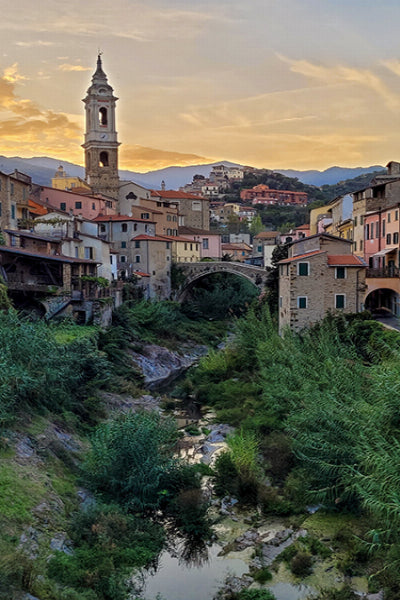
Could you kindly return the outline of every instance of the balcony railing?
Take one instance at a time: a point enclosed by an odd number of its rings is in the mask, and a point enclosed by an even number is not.
[[[400,270],[398,267],[390,266],[391,267],[377,268],[367,268],[366,273],[366,278],[399,278],[400,274]]]

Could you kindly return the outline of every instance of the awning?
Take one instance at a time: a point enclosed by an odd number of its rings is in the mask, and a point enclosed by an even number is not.
[[[373,255],[375,257],[379,257],[384,256],[388,254],[397,250],[399,249],[396,247],[392,247],[394,248],[386,248],[381,250]]]

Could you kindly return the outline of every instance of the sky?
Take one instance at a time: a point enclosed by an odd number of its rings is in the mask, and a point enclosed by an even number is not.
[[[70,0],[63,2],[56,0],[0,0],[0,154],[11,156],[48,156],[83,165],[83,103],[96,63],[98,49],[102,51],[103,67],[117,97],[117,126],[120,143],[120,167],[142,172],[174,165],[187,165],[226,160],[260,168],[324,169],[330,166],[370,166],[400,159],[400,41],[398,30],[400,7],[399,0],[143,0]]]

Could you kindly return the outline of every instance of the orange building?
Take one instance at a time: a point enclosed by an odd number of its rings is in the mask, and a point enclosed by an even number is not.
[[[306,205],[308,201],[308,197],[307,193],[303,192],[284,190],[275,190],[264,184],[260,184],[250,189],[245,189],[241,191],[240,196],[241,200],[246,202],[251,201],[253,205],[257,204],[274,205],[297,205],[302,206]]]

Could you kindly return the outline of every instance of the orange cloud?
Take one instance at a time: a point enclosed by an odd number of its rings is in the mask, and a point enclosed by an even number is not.
[[[153,148],[136,145],[128,145],[122,144],[120,152],[120,162],[121,168],[130,169],[141,172],[167,167],[172,165],[181,166],[185,166],[210,163],[213,159],[193,154],[162,150]]]
[[[58,68],[59,70],[67,72],[71,72],[78,71],[78,72],[85,71],[91,71],[93,67],[85,67],[81,65],[64,64],[60,64]]]

